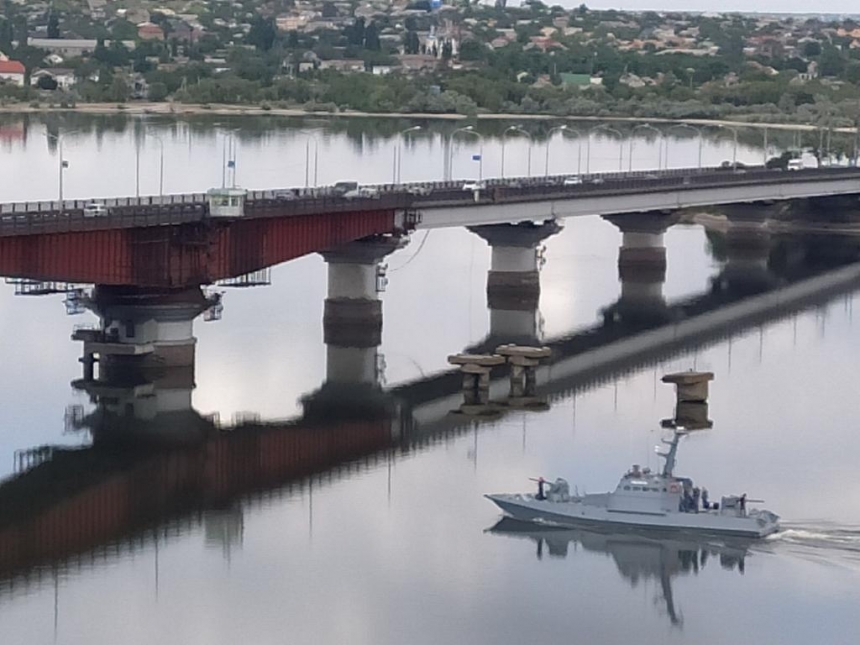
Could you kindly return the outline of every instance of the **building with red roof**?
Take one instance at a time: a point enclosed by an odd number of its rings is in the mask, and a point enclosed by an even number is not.
[[[21,62],[13,60],[0,60],[0,83],[7,83],[22,86],[24,85],[24,79],[26,71],[24,66]]]

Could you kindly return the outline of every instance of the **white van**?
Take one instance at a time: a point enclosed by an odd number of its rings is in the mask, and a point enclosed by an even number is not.
[[[796,170],[802,170],[804,166],[802,159],[790,159],[787,165],[787,169],[791,171]]]
[[[109,212],[108,208],[103,204],[96,202],[90,202],[84,206],[83,211],[84,217],[94,217],[107,216]]]

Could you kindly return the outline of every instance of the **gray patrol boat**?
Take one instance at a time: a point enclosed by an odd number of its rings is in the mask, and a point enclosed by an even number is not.
[[[744,495],[723,496],[719,503],[710,502],[706,489],[696,488],[690,478],[675,476],[674,469],[679,440],[688,433],[683,428],[676,428],[672,440],[663,442],[669,446],[667,452],[657,452],[665,461],[660,473],[635,465],[622,477],[614,491],[596,494],[571,495],[567,481],[560,478],[552,482],[539,478],[537,493],[491,494],[486,496],[514,519],[548,525],[570,527],[621,527],[702,532],[712,534],[762,538],[779,530],[778,516],[770,511],[746,508],[752,501]]]

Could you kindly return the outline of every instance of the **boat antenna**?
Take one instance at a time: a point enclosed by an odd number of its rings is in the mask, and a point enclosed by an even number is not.
[[[665,444],[669,446],[669,450],[666,452],[660,452],[658,446],[657,454],[665,459],[665,461],[662,473],[662,477],[667,478],[672,477],[675,465],[677,449],[680,437],[685,433],[681,427],[675,430],[672,441],[660,440]]]

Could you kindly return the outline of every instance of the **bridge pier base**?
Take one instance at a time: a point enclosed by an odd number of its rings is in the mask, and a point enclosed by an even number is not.
[[[199,287],[179,290],[150,289],[127,286],[110,286],[98,285],[83,303],[101,319],[97,329],[76,329],[71,338],[83,342],[83,359],[85,375],[93,376],[92,363],[97,355],[101,366],[116,363],[140,366],[182,367],[194,365],[196,339],[193,334],[193,322],[196,317],[219,302],[219,297],[207,297]]]
[[[326,342],[350,346],[375,346],[381,343],[382,319],[382,304],[377,295],[384,287],[384,268],[380,263],[382,259],[404,245],[404,238],[393,235],[362,239],[321,253],[328,266],[328,290],[324,305],[323,323]]]
[[[667,229],[678,221],[678,215],[674,213],[627,213],[615,215],[608,215],[603,217],[622,231],[622,240],[618,261],[619,275],[623,278],[631,277],[642,278],[647,272],[650,282],[662,282],[665,278],[667,263],[664,236]]]
[[[324,305],[323,328],[326,351],[326,379],[318,390],[302,399],[305,418],[313,422],[327,422],[340,419],[361,419],[394,418],[397,408],[380,386],[383,376],[382,358],[378,351],[383,324],[382,303],[378,296],[383,287],[384,273],[379,265],[383,258],[403,246],[405,242],[401,236],[380,236],[356,241],[321,253],[328,265],[328,293]],[[392,424],[392,433],[399,433],[399,426]]]
[[[662,322],[669,314],[663,291],[667,267],[666,249],[664,243],[664,232],[677,221],[677,214],[643,214],[633,213],[603,217],[621,229],[623,242],[619,248],[618,263],[618,273],[621,284],[621,292],[618,302],[602,311],[606,321]]]
[[[469,230],[478,235],[488,243],[492,249],[491,264],[487,279],[487,296],[491,309],[514,311],[535,310],[540,296],[539,272],[542,254],[539,250],[540,242],[561,231],[562,225],[558,220],[547,220],[542,223],[525,222],[517,224],[499,224],[469,227]]]

